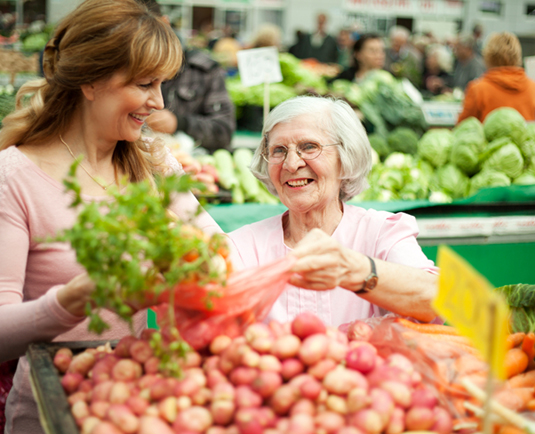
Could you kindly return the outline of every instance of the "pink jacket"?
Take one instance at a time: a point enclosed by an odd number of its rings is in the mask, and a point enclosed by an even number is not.
[[[363,209],[352,205],[344,204],[344,213],[341,221],[332,236],[336,240],[342,245],[372,257],[421,269],[435,273],[439,272],[433,262],[425,256],[416,240],[418,229],[415,218],[403,213],[392,214],[388,212]],[[275,303],[265,322],[274,319],[284,323],[290,321],[303,311],[313,312],[327,324],[336,326],[356,320],[383,314],[387,312],[368,302],[349,291],[339,287],[328,291],[313,291],[289,285]],[[229,234],[235,245],[239,256],[233,263],[242,262],[244,268],[254,267],[266,264],[287,255],[292,250],[284,244],[282,221],[282,214],[238,229]]]

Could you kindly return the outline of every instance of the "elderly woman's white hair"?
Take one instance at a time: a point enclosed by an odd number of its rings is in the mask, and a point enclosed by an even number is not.
[[[262,133],[263,138],[260,145],[256,150],[251,165],[251,170],[258,179],[263,182],[271,193],[277,195],[276,190],[269,177],[267,163],[262,156],[269,143],[269,133],[278,124],[288,122],[301,115],[314,116],[318,124],[330,138],[330,143],[341,143],[337,147],[341,164],[340,178],[342,181],[339,196],[342,201],[346,201],[363,191],[369,186],[366,177],[372,166],[372,156],[370,143],[363,126],[352,108],[345,101],[328,97],[304,96],[299,96],[290,99],[280,104],[272,110],[265,121]]]

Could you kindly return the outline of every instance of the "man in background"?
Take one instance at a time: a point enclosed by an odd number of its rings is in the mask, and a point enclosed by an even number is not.
[[[317,26],[315,32],[310,34],[302,32],[297,34],[297,42],[290,48],[289,52],[302,59],[313,58],[322,63],[337,63],[338,59],[338,48],[336,39],[327,33],[326,30],[327,17],[324,13],[320,13],[317,17]]]
[[[469,82],[481,76],[486,70],[485,64],[481,56],[476,53],[475,38],[471,35],[459,35],[454,46],[454,51],[457,61],[453,75],[453,87],[464,90]]]
[[[400,26],[393,26],[389,32],[389,36],[388,45],[386,50],[385,69],[391,73],[396,77],[401,78],[407,78],[415,87],[420,87],[422,82],[423,64],[423,55],[409,42],[410,32],[407,28]]]

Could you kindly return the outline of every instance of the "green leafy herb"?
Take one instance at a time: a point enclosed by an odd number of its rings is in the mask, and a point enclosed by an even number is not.
[[[527,284],[514,284],[512,285],[507,285],[497,288],[496,290],[504,295],[511,310],[511,314],[510,323],[512,332],[523,332],[527,333],[531,332],[535,332],[535,285]]]

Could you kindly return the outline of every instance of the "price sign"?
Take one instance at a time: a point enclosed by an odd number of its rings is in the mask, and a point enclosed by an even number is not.
[[[264,47],[238,51],[237,55],[239,72],[242,84],[245,86],[252,86],[264,83],[272,83],[281,82],[283,78],[281,72],[278,51],[276,47]]]
[[[500,294],[495,292],[489,282],[464,260],[452,250],[444,246],[440,246],[438,251],[437,264],[440,269],[438,294],[433,303],[437,312],[464,335],[471,339],[473,344],[487,360],[496,377],[505,379],[504,361],[505,353],[505,343],[508,332],[508,322],[509,314],[507,304]]]

